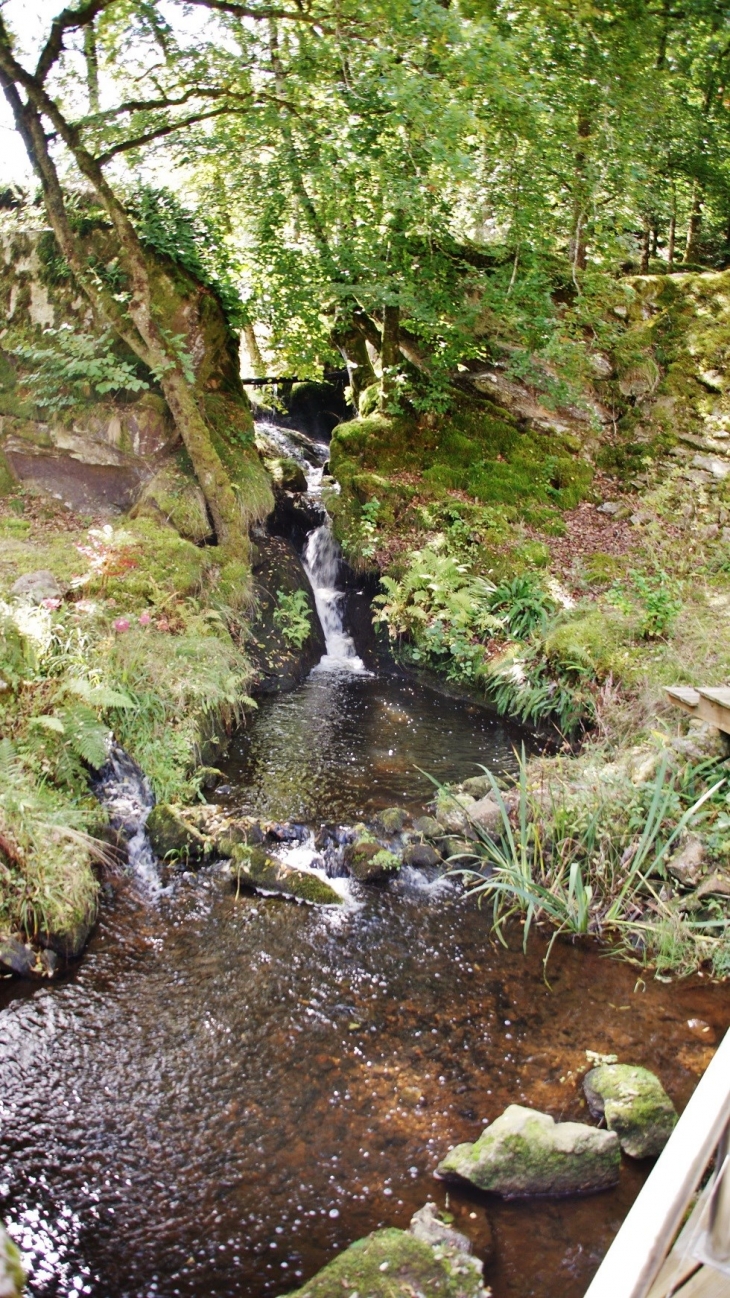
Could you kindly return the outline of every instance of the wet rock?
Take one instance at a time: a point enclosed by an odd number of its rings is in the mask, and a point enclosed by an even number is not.
[[[444,833],[444,826],[432,816],[428,815],[424,815],[413,820],[413,828],[415,832],[428,839],[438,839],[442,837]]]
[[[10,1238],[2,1225],[0,1225],[0,1298],[22,1298],[25,1284],[25,1277],[21,1264],[20,1252]]]
[[[458,1251],[468,1254],[472,1252],[471,1242],[468,1237],[448,1224],[442,1219],[436,1204],[429,1201],[412,1216],[409,1228],[411,1234],[416,1238],[429,1245],[446,1245]]]
[[[600,1130],[575,1122],[555,1123],[551,1116],[519,1105],[512,1105],[472,1144],[462,1144],[451,1150],[439,1165],[438,1174],[443,1177],[456,1176],[468,1181],[481,1189],[490,1190],[507,1199],[540,1195],[557,1196],[595,1191],[614,1185],[619,1178],[620,1150],[618,1138],[614,1132]]]
[[[442,859],[450,861],[454,858],[461,858],[453,863],[457,868],[461,866],[468,866],[477,859],[474,850],[474,841],[450,836],[441,840],[440,846]]]
[[[38,605],[45,599],[59,599],[63,597],[64,591],[51,570],[41,569],[25,575],[16,580],[11,589],[12,594],[29,599]]]
[[[48,958],[50,953],[68,960],[78,959],[82,954],[98,916],[98,905],[95,900],[84,914],[78,914],[64,929],[42,933],[40,937],[41,944],[45,949],[43,955]]]
[[[635,1158],[656,1157],[661,1153],[677,1121],[677,1114],[674,1106],[658,1078],[650,1071],[642,1067],[620,1064],[607,1064],[591,1070],[584,1079],[584,1090],[590,1110],[594,1117],[604,1117],[609,1131],[615,1132],[624,1152]]]
[[[160,859],[181,859],[185,861],[204,858],[208,849],[207,839],[184,818],[179,809],[169,804],[162,803],[152,808],[148,818],[146,828],[154,852]]]
[[[469,820],[487,835],[492,835],[504,830],[504,822],[502,810],[494,794],[488,794],[472,805],[469,810]],[[510,805],[506,804],[508,811]]]
[[[307,481],[304,469],[297,461],[290,457],[275,457],[265,461],[266,465],[276,486],[282,490],[297,493],[307,492]]]
[[[392,835],[400,833],[403,829],[408,819],[406,812],[402,808],[396,807],[391,807],[380,811],[376,817],[376,825],[380,831],[387,835]]]
[[[686,887],[692,887],[696,885],[702,873],[702,869],[706,854],[703,842],[696,834],[688,833],[681,850],[672,857],[667,866],[668,873],[682,885]]]
[[[398,870],[401,862],[398,856],[384,848],[374,838],[362,836],[346,846],[343,857],[344,863],[355,879],[364,883],[379,880]]]
[[[234,872],[237,882],[267,893],[276,893],[314,904],[342,904],[342,896],[324,879],[312,872],[296,868],[269,855],[261,848],[249,848],[238,845],[234,848],[232,856]]]
[[[435,805],[435,814],[437,819],[447,832],[464,836],[468,836],[471,831],[469,819],[467,812],[475,805],[477,800],[468,794],[461,794],[457,795],[444,790],[440,790]]]
[[[427,843],[411,843],[406,848],[403,855],[404,864],[420,869],[428,869],[441,864],[441,857],[432,845]]]
[[[331,1262],[291,1298],[351,1298],[355,1293],[360,1298],[411,1298],[415,1295],[433,1295],[442,1298],[487,1298],[483,1287],[481,1262],[446,1244],[430,1245],[406,1231],[389,1228],[377,1231],[353,1244]]]
[[[0,938],[0,968],[22,977],[37,976],[41,971],[38,962],[37,954],[32,947],[13,937]]]
[[[488,795],[492,790],[492,786],[488,776],[483,775],[469,778],[463,781],[460,787],[462,792],[467,794],[476,799],[479,800]]]

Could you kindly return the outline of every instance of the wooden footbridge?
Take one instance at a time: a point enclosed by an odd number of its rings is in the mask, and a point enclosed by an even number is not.
[[[586,1298],[730,1298],[730,1031],[715,1054],[587,1291]]]
[[[716,727],[725,733],[730,734],[730,687],[711,687],[695,688],[684,686],[665,687],[665,693],[670,701],[695,717]]]

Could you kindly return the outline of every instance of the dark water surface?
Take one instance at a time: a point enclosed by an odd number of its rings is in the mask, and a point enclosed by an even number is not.
[[[451,888],[408,871],[387,889],[360,889],[347,909],[320,911],[275,899],[240,895],[209,872],[149,907],[128,887],[120,892],[75,974],[55,986],[0,985],[0,1211],[32,1266],[31,1293],[45,1296],[274,1298],[296,1287],[344,1246],[381,1224],[403,1226],[429,1196],[443,1203],[445,1191],[431,1176],[450,1144],[473,1138],[512,1101],[534,1105],[560,1117],[586,1117],[578,1086],[589,1048],[655,1068],[680,1108],[684,1105],[730,1016],[727,991],[697,979],[665,986],[586,947],[555,944],[546,987],[539,936],[524,958],[515,934],[510,952],[490,942],[485,915]],[[347,819],[401,796],[416,806],[427,789],[411,771],[413,761],[447,777],[481,758],[508,761],[512,737],[488,718],[411,686],[382,687],[368,678],[328,690],[314,677],[298,694],[266,703],[230,765],[251,791],[234,796],[277,815]],[[496,1298],[579,1298],[649,1169],[625,1161],[618,1189],[589,1198],[506,1205],[467,1189],[450,1192],[457,1223],[483,1251],[491,1222],[496,1251],[485,1272]]]

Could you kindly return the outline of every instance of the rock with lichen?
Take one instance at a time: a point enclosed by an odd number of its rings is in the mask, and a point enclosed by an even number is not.
[[[591,1192],[612,1186],[619,1180],[620,1148],[617,1134],[574,1122],[556,1123],[551,1116],[519,1105],[511,1105],[475,1142],[458,1145],[449,1152],[439,1165],[438,1174],[442,1177],[457,1177],[470,1182],[481,1189],[492,1191],[507,1199],[535,1196],[558,1196]]]
[[[590,1071],[584,1079],[584,1090],[591,1113],[596,1117],[604,1117],[609,1130],[616,1133],[623,1151],[634,1158],[655,1157],[661,1153],[677,1121],[677,1111],[658,1078],[650,1071],[641,1067],[617,1063],[602,1065]]]
[[[418,1239],[433,1246],[438,1245],[445,1245],[467,1254],[471,1254],[472,1249],[471,1242],[466,1235],[456,1229],[444,1220],[436,1204],[429,1201],[412,1216],[409,1228],[410,1232]]]
[[[362,1298],[412,1298],[418,1294],[434,1298],[486,1298],[482,1277],[482,1263],[459,1249],[445,1243],[429,1244],[408,1231],[387,1228],[375,1232],[351,1245],[299,1290],[291,1298],[340,1298],[357,1293]]]

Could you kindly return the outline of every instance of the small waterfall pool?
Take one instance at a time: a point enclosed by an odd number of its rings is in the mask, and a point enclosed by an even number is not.
[[[214,864],[155,893],[142,825],[152,799],[140,772],[115,752],[101,794],[129,838],[131,856],[148,887],[119,883],[82,962],[51,985],[0,982],[0,1214],[24,1252],[32,1298],[274,1298],[294,1290],[343,1247],[381,1225],[404,1226],[429,1197],[445,1203],[445,1187],[432,1179],[435,1165],[453,1143],[472,1139],[512,1101],[568,1118],[586,1117],[579,1084],[590,1049],[653,1068],[682,1108],[728,1022],[727,991],[698,977],[668,987],[584,944],[555,943],[548,987],[543,976],[544,939],[535,932],[525,957],[517,929],[507,950],[490,938],[488,917],[449,880],[433,883],[409,868],[383,887],[351,884],[351,905],[320,909],[240,892]],[[396,802],[420,809],[432,790],[424,770],[444,781],[511,763],[518,735],[494,716],[402,677],[367,673],[343,624],[336,549],[326,526],[308,537],[306,561],[327,636],[327,654],[305,683],[291,694],[265,699],[233,743],[215,800],[275,820],[351,823]],[[465,1188],[449,1192],[455,1224],[472,1238],[496,1298],[579,1298],[649,1169],[626,1159],[618,1188],[590,1198],[506,1204]],[[317,491],[323,456],[300,444]]]

